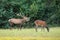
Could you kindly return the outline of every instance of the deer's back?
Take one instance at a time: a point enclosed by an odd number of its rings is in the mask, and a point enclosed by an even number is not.
[[[44,26],[46,25],[46,22],[41,20],[37,20],[33,23],[35,23],[35,25]]]
[[[10,22],[15,24],[19,24],[23,22],[23,19],[18,19],[12,18],[14,19],[10,19]]]

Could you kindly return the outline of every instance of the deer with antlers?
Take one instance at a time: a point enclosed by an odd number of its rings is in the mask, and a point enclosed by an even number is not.
[[[12,18],[8,20],[9,21],[10,26],[13,26],[13,24],[17,24],[20,25],[20,29],[21,29],[21,26],[24,23],[29,21],[29,17],[23,16],[20,14],[20,16],[22,16],[22,19],[18,18],[17,20],[16,18]],[[19,15],[19,14],[18,14]]]

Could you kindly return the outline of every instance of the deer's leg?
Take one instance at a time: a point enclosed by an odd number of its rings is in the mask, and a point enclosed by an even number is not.
[[[10,23],[10,29],[12,29],[13,25],[13,23]]]
[[[43,25],[41,25],[41,32],[43,29]]]
[[[37,31],[38,25],[36,25],[35,27],[36,33]]]
[[[41,25],[41,31],[45,30],[44,29],[43,25],[42,27]]]
[[[41,25],[41,30],[42,32],[43,28]]]
[[[49,29],[47,25],[46,28],[49,33]]]
[[[20,25],[20,31],[22,29],[22,25]]]

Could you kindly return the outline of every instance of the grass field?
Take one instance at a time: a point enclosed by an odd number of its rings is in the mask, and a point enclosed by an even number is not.
[[[40,30],[39,28],[37,33],[34,28],[26,29],[18,30],[20,29],[11,29],[13,30],[7,29],[0,29],[0,39],[2,37],[3,40],[3,37],[12,37],[25,38],[29,38],[27,37],[34,38],[38,38],[35,40],[39,39],[43,40],[41,39],[45,40],[44,39],[49,40],[53,39],[51,40],[60,40],[60,27],[52,27],[51,29],[50,27],[50,32],[47,32],[46,29],[41,31],[41,28]]]

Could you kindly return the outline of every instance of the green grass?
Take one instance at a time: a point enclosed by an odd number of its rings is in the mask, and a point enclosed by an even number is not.
[[[60,37],[60,27],[58,27],[52,28],[54,27],[50,28],[50,32],[46,32],[48,31],[46,29],[41,31],[41,28],[40,30],[39,28],[37,33],[34,28],[26,29],[18,30],[20,29],[11,29],[13,30],[7,29],[0,29],[0,37],[9,37],[7,36],[12,37]]]

